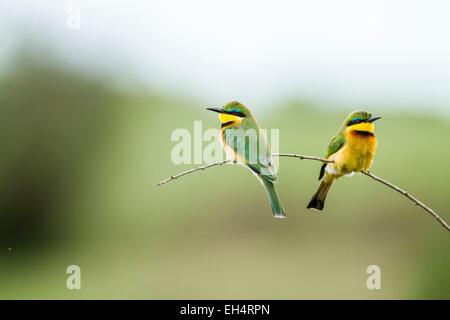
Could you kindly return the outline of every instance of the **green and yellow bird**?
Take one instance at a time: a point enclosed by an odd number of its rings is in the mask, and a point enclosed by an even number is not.
[[[343,123],[337,135],[332,138],[327,149],[326,159],[335,161],[332,163],[324,163],[321,168],[319,176],[322,180],[316,192],[310,201],[307,208],[321,210],[323,209],[326,197],[330,187],[334,180],[339,178],[344,175],[351,175],[355,172],[359,172],[369,170],[372,165],[377,144],[377,140],[374,133],[375,127],[373,122],[382,117],[373,117],[372,114],[366,111],[355,111],[350,113]]]
[[[221,143],[228,157],[236,162],[245,166],[255,175],[264,186],[269,198],[273,213],[276,218],[285,218],[285,212],[275,189],[274,184],[277,180],[276,173],[274,169],[271,151],[265,137],[261,132],[258,123],[249,109],[237,101],[233,101],[228,103],[221,108],[207,108],[207,110],[213,111],[219,113],[219,119],[221,123],[220,137]]]

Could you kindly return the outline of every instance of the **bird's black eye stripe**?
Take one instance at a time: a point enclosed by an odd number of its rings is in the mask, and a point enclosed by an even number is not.
[[[243,117],[241,118],[245,117],[245,114],[241,112],[237,111],[234,111],[230,112],[230,114],[240,117]]]
[[[351,120],[350,120],[347,125],[347,126],[351,126],[357,124],[362,123],[364,120],[360,118],[356,118]]]

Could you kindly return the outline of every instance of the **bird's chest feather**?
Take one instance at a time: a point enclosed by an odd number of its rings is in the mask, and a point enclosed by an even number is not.
[[[342,174],[347,174],[356,171],[361,171],[370,169],[373,161],[377,143],[376,137],[372,134],[363,134],[355,132],[351,132],[346,137],[346,144],[334,155],[335,167],[336,171]]]
[[[220,132],[220,142],[226,154],[227,158],[240,163],[244,163],[246,162],[244,158],[238,154],[236,148],[235,144],[236,140],[236,136],[234,132],[234,130],[239,129],[237,128],[222,128]]]

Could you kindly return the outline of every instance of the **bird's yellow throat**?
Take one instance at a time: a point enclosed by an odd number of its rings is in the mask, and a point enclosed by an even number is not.
[[[373,123],[368,123],[364,122],[362,123],[356,124],[351,126],[346,129],[347,132],[357,131],[361,132],[374,133],[375,127]]]
[[[243,119],[237,116],[228,114],[222,114],[224,113],[220,114],[219,115],[219,119],[222,124],[226,124],[233,125],[240,123],[242,120]]]

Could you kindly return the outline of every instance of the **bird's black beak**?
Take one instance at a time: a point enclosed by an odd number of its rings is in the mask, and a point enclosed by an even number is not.
[[[207,108],[205,109],[211,111],[216,112],[222,114],[227,114],[243,118],[247,116],[244,113],[236,111],[227,111],[220,108]]]
[[[371,123],[377,120],[381,119],[381,117],[372,117],[367,120],[366,121],[366,122]]]
[[[206,110],[207,110],[219,113],[226,113],[223,109],[217,108],[206,108]]]

